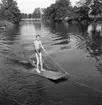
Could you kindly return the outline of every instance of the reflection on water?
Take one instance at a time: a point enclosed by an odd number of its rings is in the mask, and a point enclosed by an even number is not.
[[[8,68],[9,67],[13,69],[17,68],[20,70],[26,68],[23,64],[20,65],[20,61],[25,60],[34,59],[34,53],[33,42],[35,39],[36,34],[40,34],[42,38],[42,41],[44,46],[48,52],[69,74],[77,76],[79,78],[83,78],[83,80],[87,81],[89,86],[100,90],[101,92],[102,88],[101,82],[102,76],[102,50],[102,38],[98,37],[94,39],[93,43],[90,42],[87,32],[88,25],[71,24],[65,23],[61,23],[47,22],[43,22],[35,21],[37,22],[31,21],[22,21],[20,25],[17,27],[15,27],[7,32],[1,32],[0,35],[0,56],[5,58],[4,60],[0,59],[0,62],[4,63],[4,65],[0,65],[4,70],[6,68],[5,65],[6,64]],[[43,91],[37,91],[39,92],[37,97],[40,96],[39,99],[41,103],[42,101],[41,97],[42,98],[44,93],[41,92]],[[52,65],[50,61],[46,56],[45,62],[53,66],[53,62]],[[43,87],[43,86],[38,83],[36,86],[39,86],[36,88]],[[32,100],[33,96],[27,101],[28,105],[31,100]],[[4,78],[6,78],[5,75]],[[6,70],[5,73],[7,72]]]
[[[94,39],[93,43],[90,43],[90,41],[88,38],[87,30],[88,26],[86,25],[71,24],[65,23],[44,22],[40,22],[36,21],[37,22],[29,21],[23,21],[20,25],[20,26],[14,28],[5,33],[1,33],[0,40],[1,43],[0,44],[1,45],[0,48],[1,54],[12,55],[14,55],[15,59],[20,58],[22,58],[21,59],[26,57],[28,58],[32,56],[33,54],[34,49],[33,46],[33,42],[35,38],[36,34],[40,34],[42,38],[42,41],[48,52],[61,51],[65,51],[73,49],[74,50],[78,49],[79,51],[84,50],[84,53],[88,54],[88,57],[94,58],[97,61],[95,62],[99,62],[101,61],[102,47],[102,38],[98,37]],[[8,50],[8,54],[7,52]]]
[[[25,56],[29,58],[32,54],[33,55],[34,48],[33,47],[33,41],[35,38],[36,34],[40,34],[42,37],[42,41],[44,45],[49,52],[60,51],[66,50],[65,51],[73,49],[76,50],[76,49],[80,50],[84,49],[83,50],[88,53],[90,57],[95,59],[97,61],[95,62],[100,61],[101,59],[102,50],[101,52],[102,40],[102,38],[99,37],[94,39],[93,43],[90,43],[90,41],[87,36],[88,36],[86,32],[87,30],[87,26],[85,25],[72,24],[64,23],[45,22],[41,22],[35,21],[37,22],[29,21],[23,21],[20,25],[20,26],[14,28],[5,33],[1,33],[0,40],[1,43],[0,44],[1,45],[0,48],[2,54],[3,54],[7,51],[5,50],[11,50],[7,53],[9,54],[13,53],[13,55],[17,56],[16,59],[19,55],[19,58]],[[11,52],[12,49],[13,52]],[[100,56],[100,60],[99,59]]]

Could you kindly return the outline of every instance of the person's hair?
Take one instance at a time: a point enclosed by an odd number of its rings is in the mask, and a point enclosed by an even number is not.
[[[37,37],[35,38],[40,37],[39,33],[38,35],[35,36]]]

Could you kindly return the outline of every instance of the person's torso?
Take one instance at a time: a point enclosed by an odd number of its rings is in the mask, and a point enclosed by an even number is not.
[[[35,41],[35,48],[37,49],[41,49],[41,41]]]

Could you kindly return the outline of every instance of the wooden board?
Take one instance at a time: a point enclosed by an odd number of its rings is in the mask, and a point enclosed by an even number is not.
[[[45,70],[44,72],[38,73],[37,74],[36,68],[35,68],[31,70],[31,73],[33,73],[37,75],[45,77],[49,79],[56,80],[57,80],[66,76],[68,74],[60,72],[49,71]]]

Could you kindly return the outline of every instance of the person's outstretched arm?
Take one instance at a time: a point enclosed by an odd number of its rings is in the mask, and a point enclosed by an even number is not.
[[[41,47],[46,54],[48,54],[44,47],[43,48],[42,41],[41,43],[40,41]]]

